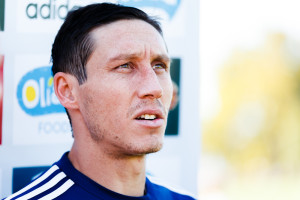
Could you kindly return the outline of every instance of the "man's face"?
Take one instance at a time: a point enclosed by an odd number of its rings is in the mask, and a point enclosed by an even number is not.
[[[102,26],[92,31],[91,36],[95,43],[95,49],[87,63],[86,67],[87,75],[87,81],[79,86],[79,102],[80,108],[84,121],[92,137],[94,142],[99,143],[99,147],[110,153],[124,155],[141,155],[158,151],[162,146],[168,111],[172,96],[172,84],[170,76],[170,62],[164,41],[162,37],[154,27],[144,21],[138,20],[121,20],[110,24]]]

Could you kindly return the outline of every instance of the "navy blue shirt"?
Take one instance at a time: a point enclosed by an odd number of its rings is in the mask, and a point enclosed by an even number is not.
[[[60,160],[52,165],[52,167],[32,182],[30,184],[14,194],[6,198],[5,200],[13,200],[17,199],[22,200],[48,200],[52,199],[59,200],[196,200],[188,195],[168,188],[160,184],[152,178],[148,177],[146,179],[146,195],[139,197],[132,197],[123,195],[112,191],[100,185],[74,168],[68,157],[68,153],[65,153]]]

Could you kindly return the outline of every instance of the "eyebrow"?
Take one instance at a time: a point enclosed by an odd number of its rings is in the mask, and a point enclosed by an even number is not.
[[[108,59],[108,62],[111,62],[119,60],[132,60],[139,59],[142,55],[142,53],[131,53],[127,54],[119,54]],[[171,60],[169,56],[165,54],[156,54],[158,55],[153,55],[152,58],[153,61],[157,61],[170,62],[170,60]]]
[[[168,63],[170,63],[171,60],[169,56],[164,54],[159,54],[161,55],[156,55],[153,60],[154,61],[162,61]]]

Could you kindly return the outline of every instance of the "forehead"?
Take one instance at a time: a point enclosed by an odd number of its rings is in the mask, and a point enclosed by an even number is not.
[[[140,53],[146,53],[145,51],[151,54],[167,54],[167,51],[164,39],[161,35],[153,26],[148,23],[141,20],[131,19],[129,20],[121,20],[105,25],[101,26],[97,28],[91,32],[91,36],[95,43],[95,51],[100,51],[103,53],[107,53],[111,54],[116,53],[136,53],[137,51]]]

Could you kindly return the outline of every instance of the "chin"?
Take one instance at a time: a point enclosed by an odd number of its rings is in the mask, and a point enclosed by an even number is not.
[[[162,136],[158,136],[160,137],[152,137],[149,139],[148,140],[143,146],[147,148],[144,148],[148,151],[146,151],[147,153],[145,154],[153,153],[157,152],[161,150],[163,146],[163,141],[164,137]]]
[[[161,150],[163,146],[162,143],[161,145],[151,148],[146,151],[145,150],[145,154],[148,154],[157,152]]]
[[[159,141],[158,140],[155,144],[153,143],[149,144],[149,143],[139,146],[133,147],[132,145],[129,149],[128,147],[129,153],[131,155],[137,155],[135,156],[145,155],[157,152],[161,150],[163,146],[163,142]]]

